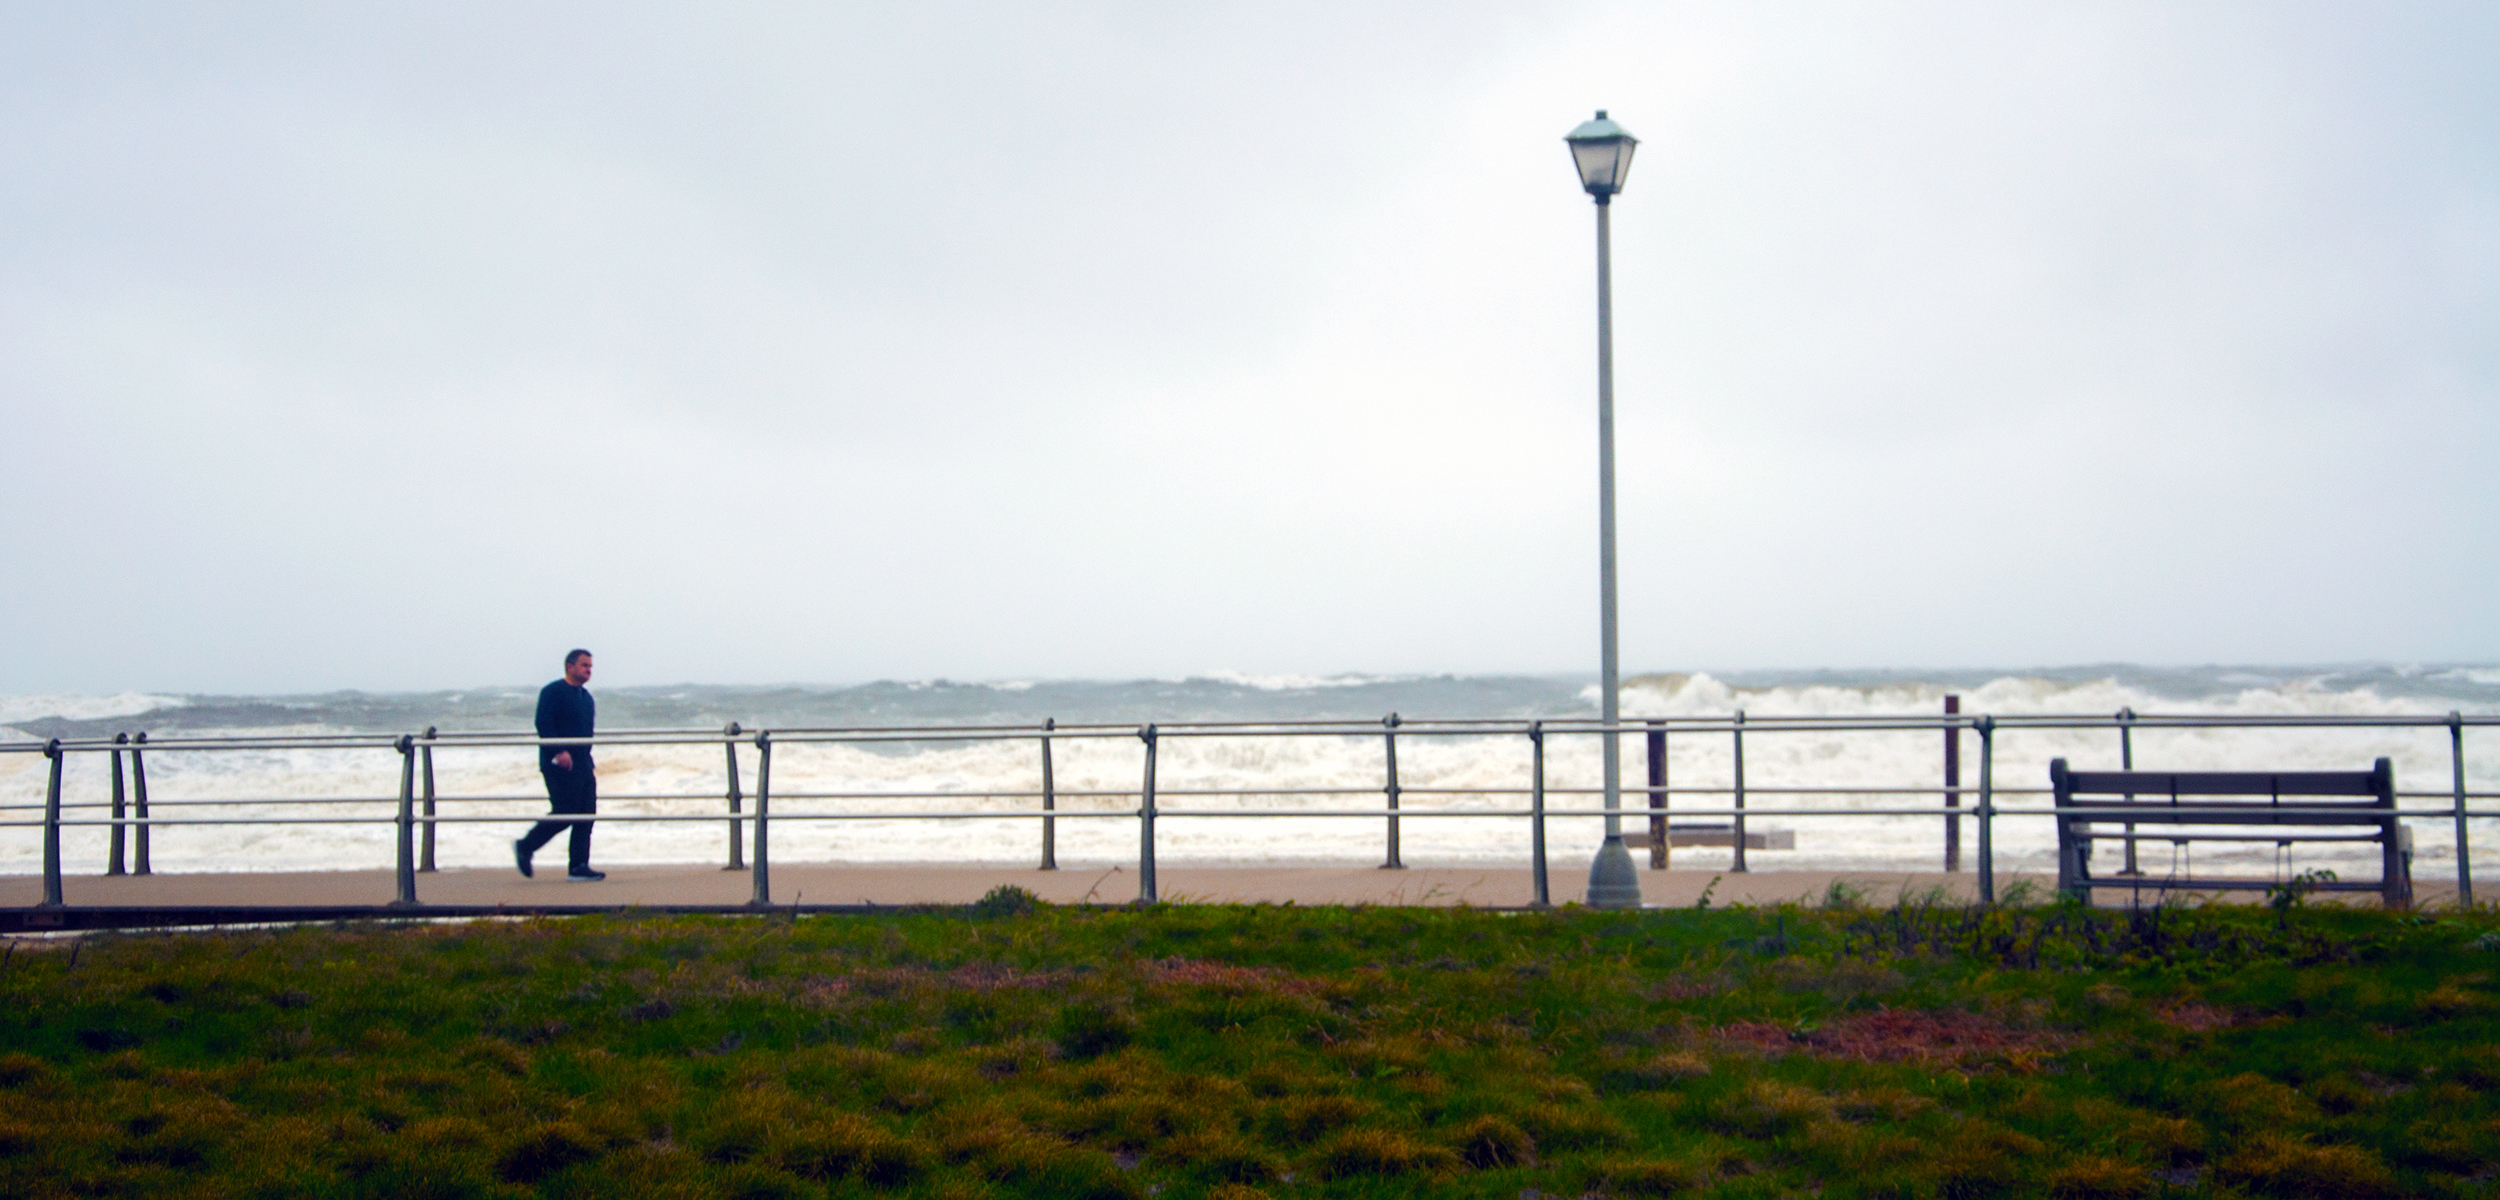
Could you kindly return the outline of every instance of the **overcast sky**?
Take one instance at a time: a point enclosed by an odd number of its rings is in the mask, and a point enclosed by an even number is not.
[[[1614,215],[1625,669],[2500,659],[2500,5],[2331,3],[1829,4],[112,4],[3,2],[0,10],[0,509],[6,516],[0,691],[414,689],[542,680],[566,646],[594,647],[605,684],[1258,673],[1595,671],[1597,651],[1593,219],[1560,137],[1602,106],[1644,140]]]

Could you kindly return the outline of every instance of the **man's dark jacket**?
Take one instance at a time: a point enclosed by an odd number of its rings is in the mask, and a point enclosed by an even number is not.
[[[596,703],[588,689],[558,678],[541,689],[535,719],[536,732],[540,738],[591,737],[594,733]],[[586,775],[592,766],[592,747],[586,744],[572,746],[541,745],[539,756],[542,770],[561,770],[551,762],[557,753],[569,750],[572,755],[574,771]]]

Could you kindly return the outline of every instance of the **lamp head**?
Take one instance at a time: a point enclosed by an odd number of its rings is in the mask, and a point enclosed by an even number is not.
[[[1594,119],[1581,124],[1566,137],[1584,188],[1602,204],[1622,188],[1637,141],[1627,130],[1609,118],[1604,110],[1598,110]]]

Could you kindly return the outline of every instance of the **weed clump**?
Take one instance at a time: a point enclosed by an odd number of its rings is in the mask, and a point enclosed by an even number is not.
[[[1462,1163],[1458,1155],[1447,1149],[1418,1139],[1403,1132],[1373,1128],[1344,1130],[1316,1146],[1309,1157],[1313,1169],[1323,1180],[1362,1175],[1398,1176],[1418,1173],[1439,1176],[1455,1173]]]
[[[1379,1107],[1368,1101],[1342,1095],[1320,1094],[1288,1097],[1266,1109],[1264,1124],[1275,1137],[1290,1143],[1306,1143],[1366,1119]]]
[[[1775,1080],[1755,1080],[1715,1105],[1711,1110],[1712,1124],[1728,1132],[1755,1138],[1773,1138],[1797,1132],[1811,1121],[1833,1115],[1833,1100],[1808,1088]]]
[[[973,916],[988,919],[999,919],[1024,916],[1044,906],[1044,902],[1031,891],[1015,885],[1002,885],[993,889],[970,907]]]
[[[604,1148],[589,1133],[571,1122],[559,1121],[539,1124],[525,1132],[499,1156],[496,1165],[497,1175],[508,1182],[534,1184],[569,1167],[596,1159]]]
[[[1134,1017],[1119,1007],[1105,1002],[1089,1000],[1070,1005],[1061,1010],[1051,1027],[1053,1039],[1063,1054],[1072,1059],[1094,1058],[1127,1047],[1136,1037],[1138,1025]]]
[[[2043,1159],[2047,1147],[2036,1139],[1990,1122],[1974,1120],[1956,1129],[1934,1161],[1933,1169],[1943,1195],[1954,1200],[1969,1200],[2008,1193],[2028,1175],[2030,1166]]]
[[[2150,1173],[2138,1165],[2102,1156],[2087,1156],[2071,1160],[2057,1169],[2048,1180],[2050,1193],[2054,1200],[2137,1200],[2152,1193],[2155,1184]]]
[[[2384,1164],[2368,1150],[2352,1145],[2313,1145],[2281,1134],[2263,1133],[2256,1136],[2244,1149],[2218,1163],[2216,1171],[2219,1178],[2268,1193],[2328,1200],[2367,1200],[2395,1194],[2394,1181]]]
[[[895,1187],[911,1181],[925,1167],[920,1147],[855,1114],[838,1112],[791,1128],[772,1145],[770,1156],[775,1165],[798,1176],[821,1182],[846,1177],[877,1187]]]
[[[1679,1159],[1611,1160],[1597,1169],[1591,1181],[1595,1189],[1627,1196],[1670,1196],[1700,1187],[1710,1182],[1711,1172],[1707,1166]]]
[[[1253,1140],[1234,1131],[1201,1129],[1166,1140],[1156,1151],[1157,1159],[1199,1176],[1230,1184],[1255,1184],[1281,1178],[1285,1170],[1281,1159]]]
[[[1493,1169],[1535,1165],[1537,1144],[1534,1137],[1515,1123],[1499,1116],[1484,1115],[1463,1123],[1450,1132],[1450,1139],[1461,1157],[1469,1166],[1479,1169]]]

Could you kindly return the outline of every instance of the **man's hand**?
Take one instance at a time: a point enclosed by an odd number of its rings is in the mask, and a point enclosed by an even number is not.
[[[569,751],[561,751],[550,760],[558,768],[569,771],[573,768],[573,760]]]

